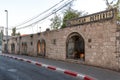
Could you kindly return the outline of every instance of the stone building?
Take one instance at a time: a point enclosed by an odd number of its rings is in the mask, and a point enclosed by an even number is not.
[[[8,49],[9,53],[16,54],[23,54],[31,56],[40,56],[53,59],[60,60],[77,61],[80,63],[82,63],[90,65],[97,66],[110,69],[119,70],[120,70],[120,26],[119,22],[116,19],[116,9],[112,9],[112,10],[105,11],[89,15],[75,19],[71,20],[67,22],[68,26],[68,27],[61,29],[57,30],[47,31],[39,33],[21,36],[13,37],[9,39],[8,45]],[[4,39],[3,44],[3,53],[5,50],[6,41]]]

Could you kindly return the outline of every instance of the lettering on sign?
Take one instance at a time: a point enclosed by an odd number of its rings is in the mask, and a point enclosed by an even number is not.
[[[114,10],[112,9],[113,10],[105,11],[101,12],[90,15],[82,17],[75,19],[67,21],[67,26],[72,26],[79,25],[92,22],[96,22],[102,20],[110,19],[113,18],[114,14]]]

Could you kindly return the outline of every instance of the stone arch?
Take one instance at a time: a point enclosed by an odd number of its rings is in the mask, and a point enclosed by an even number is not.
[[[27,55],[28,55],[27,50],[27,43],[25,42],[22,43],[22,47],[23,51],[22,54]]]
[[[74,32],[69,35],[68,36],[66,42],[66,58],[76,59],[85,60],[85,42],[83,38],[79,33],[75,32]]]
[[[41,42],[41,52],[43,55],[44,57],[46,53],[46,44],[44,39],[42,39]]]
[[[37,55],[40,55],[41,51],[40,40],[38,40],[37,45]]]
[[[15,53],[15,44],[13,42],[11,45],[11,53]]]
[[[46,43],[44,39],[40,39],[42,40],[38,40],[37,47],[37,55],[40,56],[45,56],[46,52]]]
[[[4,52],[7,52],[7,44],[4,44]]]

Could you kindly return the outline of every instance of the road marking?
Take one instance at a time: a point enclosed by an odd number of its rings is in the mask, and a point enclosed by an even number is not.
[[[17,72],[17,69],[8,69],[9,72]]]
[[[25,61],[26,62],[40,66],[53,70],[55,70],[59,72],[63,72],[62,73],[70,75],[78,78],[82,80],[98,80],[93,78],[92,78],[89,76],[75,72],[68,70],[63,69],[58,67],[55,67],[50,65],[44,64],[31,60],[17,57],[13,56],[6,55],[2,54],[0,54],[0,55],[4,56],[18,60]],[[8,69],[8,71],[12,72],[16,72],[18,70],[14,69]]]

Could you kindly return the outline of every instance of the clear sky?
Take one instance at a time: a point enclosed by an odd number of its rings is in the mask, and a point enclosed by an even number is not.
[[[6,20],[5,11],[3,10],[8,10],[8,19],[9,17],[8,21],[9,25],[8,23],[9,28],[13,28],[11,27],[19,24],[37,15],[42,12],[51,7],[60,1],[62,0],[0,0],[0,26],[6,27],[6,22],[5,18]],[[104,0],[75,0],[75,2],[73,4],[73,9],[80,11],[84,11],[89,13],[89,14],[105,10],[106,6]],[[23,34],[36,33],[40,31],[40,27],[39,29],[40,26],[42,31],[43,31],[47,28],[51,26],[48,25],[50,25],[50,21],[49,21],[51,17],[50,17],[36,25],[31,25],[33,26],[25,29],[22,29],[18,31]],[[9,33],[10,35],[10,30]],[[68,0],[64,0],[66,1]]]

